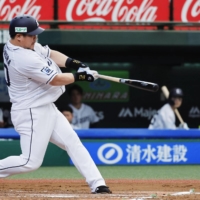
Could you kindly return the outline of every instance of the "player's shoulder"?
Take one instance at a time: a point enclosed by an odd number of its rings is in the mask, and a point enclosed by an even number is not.
[[[34,48],[34,50],[38,53],[48,57],[50,56],[50,53],[51,51],[48,45],[42,46],[41,44],[37,43],[35,43]]]
[[[37,51],[43,51],[41,50],[49,48],[48,45],[43,46],[39,43],[36,42],[34,46],[34,50]]]
[[[40,59],[36,52],[32,51],[34,50],[28,49],[20,49],[16,51],[15,54],[15,61],[18,63],[22,63],[24,64],[37,62],[38,59]]]
[[[8,41],[4,46],[4,49],[10,50],[7,52],[12,52],[12,55],[16,56],[17,54],[17,57],[24,57],[25,59],[25,56],[28,56],[35,53],[32,52],[34,51],[30,49],[26,49],[19,46],[16,46],[12,44]]]
[[[85,109],[93,111],[92,107],[84,103],[82,103],[82,107]]]
[[[166,110],[170,109],[170,105],[168,103],[164,104],[161,108],[161,110]]]
[[[160,114],[164,114],[164,115],[168,114],[173,113],[171,106],[167,103],[166,104],[162,106],[160,110]]]
[[[67,105],[71,107],[71,108],[75,108],[71,103]]]

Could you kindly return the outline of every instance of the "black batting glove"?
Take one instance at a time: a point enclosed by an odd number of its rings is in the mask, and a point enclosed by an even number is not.
[[[89,71],[90,68],[85,64],[77,60],[70,58],[69,57],[66,61],[65,65],[67,68],[74,69],[77,71],[81,68],[83,69],[84,68],[85,69],[86,67]]]
[[[78,72],[73,74],[74,76],[75,83],[77,81],[85,81],[92,82],[95,80],[94,76],[90,73],[89,74],[85,71],[83,72]]]

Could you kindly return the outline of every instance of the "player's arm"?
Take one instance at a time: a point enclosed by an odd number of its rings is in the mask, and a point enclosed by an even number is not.
[[[95,71],[90,70],[81,72],[73,73],[64,73],[58,74],[53,78],[49,84],[54,86],[58,86],[67,85],[77,81],[85,81],[92,82],[98,78],[98,73]]]
[[[54,86],[58,86],[67,85],[72,83],[75,82],[75,79],[73,74],[71,73],[60,73],[62,74],[57,74],[52,80],[49,84]]]
[[[89,67],[85,64],[77,60],[70,58],[67,56],[57,51],[53,50],[51,50],[50,57],[59,67],[65,67],[71,69],[73,69],[77,71],[81,69],[88,70],[89,70]]]
[[[65,66],[66,60],[69,58],[67,56],[57,51],[53,50],[51,50],[50,57],[59,67],[67,67]]]

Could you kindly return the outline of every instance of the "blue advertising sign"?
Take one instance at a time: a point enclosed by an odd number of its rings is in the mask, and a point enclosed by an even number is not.
[[[94,161],[98,165],[153,165],[185,164],[200,164],[200,157],[198,153],[200,151],[200,147],[199,142],[115,142],[111,143],[99,142],[83,142],[84,145],[89,152]]]

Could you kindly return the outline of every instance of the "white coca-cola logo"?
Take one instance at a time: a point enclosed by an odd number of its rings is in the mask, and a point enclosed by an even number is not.
[[[35,2],[38,0],[25,0],[23,5],[16,4],[18,5],[14,5],[16,6],[11,5],[17,2],[17,0],[9,0],[9,4],[5,2],[7,1],[5,0],[0,0],[0,19],[3,20],[9,20],[9,21],[13,18],[18,15],[27,14],[31,15],[36,18],[38,19],[40,18],[40,14],[41,6],[37,5],[35,5]]]
[[[157,18],[156,11],[157,13],[158,7],[156,6],[152,6],[152,4],[154,0],[143,0],[141,4],[139,5],[135,5],[135,0],[80,0],[71,0],[68,5],[66,11],[66,17],[67,21],[81,20],[86,21],[122,21],[126,22],[133,21],[139,22],[143,21],[152,22]]]
[[[183,22],[193,21],[197,21],[193,19],[199,16],[200,18],[200,0],[186,0],[184,5],[183,6],[181,14],[181,18]]]

